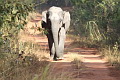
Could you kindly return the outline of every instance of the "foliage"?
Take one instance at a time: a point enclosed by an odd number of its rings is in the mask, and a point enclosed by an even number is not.
[[[20,29],[24,29],[23,28],[26,23],[26,18],[29,12],[34,10],[33,9],[32,7],[34,6],[31,4],[25,3],[24,1],[22,2],[19,0],[11,0],[13,1],[9,0],[5,0],[7,1],[1,0],[0,5],[0,16],[1,14],[0,19],[1,24],[0,25],[0,32],[2,33],[1,37],[2,37],[4,43],[3,47],[6,47],[7,49],[10,48],[8,49],[12,48],[10,49],[14,48],[17,49],[18,44],[17,41],[18,43],[17,39],[18,41],[17,35]]]
[[[76,32],[77,35],[80,35],[79,45],[82,41],[82,45],[86,45],[87,43],[87,46],[93,44],[91,45],[95,45],[91,47],[101,48],[100,49],[101,54],[107,58],[107,59],[112,65],[119,66],[120,62],[120,44],[120,27],[119,29],[120,21],[120,1],[118,0],[71,0],[71,1],[73,5],[72,18],[74,20],[72,20],[74,32]]]
[[[29,12],[34,10],[33,9],[32,7],[34,6],[32,4],[28,4],[23,1],[22,3],[20,0],[11,0],[13,1],[9,0],[5,0],[7,1],[1,0],[0,3],[0,16],[1,14],[0,19],[1,24],[0,22],[0,28],[1,36],[3,40],[4,43],[9,45],[6,45],[6,47],[11,47],[9,46],[16,43],[13,43],[17,41],[14,41],[18,39],[16,38],[18,33],[20,29],[24,29],[23,28],[26,23],[26,18]]]
[[[21,52],[20,48],[19,50],[18,34],[21,28],[22,30],[24,26],[27,22],[26,21],[26,17],[29,15],[27,14],[35,9],[33,9],[33,5],[32,3],[28,3],[28,1],[26,4],[26,0],[0,0],[0,65],[1,63],[0,68],[0,77],[3,77],[0,79],[4,79],[8,80],[7,78],[12,75],[16,74],[15,71],[19,64],[18,65],[17,60],[21,65],[21,59],[19,62],[19,56]],[[8,73],[12,71],[13,71],[13,73]],[[9,76],[7,77],[4,76]]]
[[[71,0],[71,3],[72,2],[74,7],[73,8],[72,16],[75,32],[76,30],[78,35],[79,34],[81,36],[85,36],[89,37],[93,40],[99,40],[97,41],[108,39],[106,40],[110,40],[112,36],[108,36],[112,34],[112,32],[119,34],[118,30],[120,29],[118,29],[120,18],[119,16],[120,12],[120,7],[119,9],[120,2],[115,0]],[[116,38],[113,39],[116,39],[117,35],[116,36],[112,35]],[[117,39],[118,41],[118,38]],[[113,41],[114,43],[114,40]]]
[[[30,10],[31,12],[33,8],[31,7],[33,7],[30,3],[29,5],[26,3],[22,4],[24,3],[19,0],[18,1],[14,0],[10,1],[12,0],[7,0],[5,1],[1,1],[0,10],[1,8],[0,13],[1,17],[0,18],[1,21],[0,22],[3,24],[0,24],[1,28],[4,27],[9,27],[7,26],[11,27],[9,28],[16,27],[20,29],[24,27],[22,26],[27,23],[26,22],[25,19],[26,21],[26,16],[27,16]]]
[[[107,59],[111,66],[117,66],[115,67],[120,68],[120,52],[118,47],[118,43],[116,42],[113,47],[107,46],[106,47],[101,49],[101,51],[100,49],[101,53],[100,51],[101,55],[105,56],[105,59]]]

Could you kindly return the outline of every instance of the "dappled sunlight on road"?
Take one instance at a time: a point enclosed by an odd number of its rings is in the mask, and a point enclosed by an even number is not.
[[[68,38],[66,39],[65,43],[64,58],[63,60],[55,61],[50,61],[48,55],[49,55],[49,51],[47,37],[45,35],[41,34],[36,34],[38,35],[22,35],[22,37],[21,41],[31,41],[39,45],[40,49],[40,50],[45,51],[47,52],[38,52],[33,54],[35,55],[39,55],[38,57],[43,54],[48,56],[44,56],[45,60],[49,62],[50,64],[51,62],[50,74],[54,74],[54,76],[58,76],[58,78],[61,74],[63,74],[61,75],[66,74],[62,77],[67,76],[71,77],[71,80],[119,80],[119,79],[115,77],[110,75],[111,70],[110,72],[108,65],[107,67],[107,62],[103,59],[101,57],[98,53],[98,50],[95,48],[82,48],[74,46],[73,41],[72,39]],[[37,20],[31,22],[34,22],[32,23],[39,21]],[[39,15],[38,18],[39,20]]]
[[[107,65],[107,62],[103,59],[102,59],[100,55],[97,54],[97,49],[93,48],[79,48],[73,47],[72,49],[68,47],[72,46],[71,43],[73,42],[66,41],[65,45],[65,49],[64,60],[54,61],[49,61],[49,57],[47,58],[46,59],[52,64],[51,67],[50,71],[52,71],[49,73],[57,75],[55,76],[62,74],[66,74],[63,76],[70,74],[68,75],[73,77],[70,79],[77,80],[118,80],[118,79],[111,76],[110,75],[110,71]],[[35,39],[34,42],[38,44],[39,45],[40,45],[41,50],[47,50],[48,52],[48,56],[49,54],[49,50],[48,46],[47,39],[45,36],[31,36]],[[83,63],[84,66],[83,67],[79,69],[75,68],[73,63],[71,62],[74,60],[70,59],[70,57],[71,54],[74,54],[78,57],[76,58],[80,58]],[[58,73],[56,74],[54,73]]]

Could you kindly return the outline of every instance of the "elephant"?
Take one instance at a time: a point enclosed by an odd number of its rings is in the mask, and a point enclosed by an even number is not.
[[[63,56],[64,52],[64,47],[66,36],[66,32],[69,28],[70,24],[70,19],[71,21],[70,17],[70,13],[68,11],[64,11],[59,7],[53,6],[51,7],[47,10],[42,12],[42,27],[46,29],[44,30],[47,30],[47,34],[46,35],[48,39],[49,48],[50,52],[50,59],[53,60],[61,60],[65,58]]]

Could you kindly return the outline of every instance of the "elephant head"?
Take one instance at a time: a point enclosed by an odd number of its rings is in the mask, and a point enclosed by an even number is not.
[[[70,25],[70,13],[66,11],[63,11],[60,7],[56,7],[54,6],[50,8],[49,9],[49,10],[42,12],[42,21],[48,25],[45,26],[50,27],[51,30],[53,35],[54,44],[57,57],[61,57],[57,54],[59,54],[59,43],[60,45],[59,40],[60,42],[59,38],[60,34],[59,36],[60,29],[64,27],[65,31],[65,33],[68,29]]]

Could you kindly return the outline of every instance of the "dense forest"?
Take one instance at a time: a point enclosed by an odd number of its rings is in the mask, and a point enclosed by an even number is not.
[[[18,36],[21,29],[23,30],[25,25],[27,24],[27,18],[31,12],[38,12],[40,15],[43,9],[44,10],[52,6],[56,6],[64,8],[66,8],[70,11],[71,17],[71,25],[68,34],[71,35],[77,36],[79,38],[74,42],[80,45],[79,47],[95,48],[99,50],[99,54],[106,58],[111,65],[120,68],[120,1],[118,0],[0,0],[0,65],[0,80],[20,80],[20,76],[22,76],[25,74],[29,74],[22,80],[38,80],[36,74],[42,72],[43,68],[39,71],[35,73],[31,74],[28,72],[21,72],[23,71],[27,69],[28,69],[28,65],[34,67],[34,63],[33,61],[36,61],[37,62],[35,57],[31,56],[24,56],[24,60],[22,59],[21,61],[20,57],[20,55],[24,53],[32,53],[33,49],[37,50],[36,49],[36,44],[32,44],[31,42],[19,42],[19,38]],[[39,79],[40,80],[44,80],[47,78],[43,78],[47,75],[43,75],[43,77]],[[45,69],[44,67],[45,72],[48,66],[42,64],[42,66],[46,67]],[[30,59],[28,58],[32,58],[34,60],[32,61],[28,60]],[[19,79],[17,78],[19,75]],[[27,48],[24,47],[28,46],[27,47]],[[22,70],[19,69],[23,68],[22,69]]]

